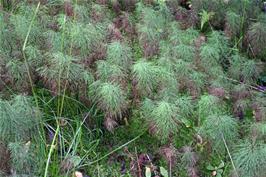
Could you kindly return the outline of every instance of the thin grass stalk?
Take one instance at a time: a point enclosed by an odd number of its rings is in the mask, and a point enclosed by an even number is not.
[[[67,157],[71,150],[74,145],[77,135],[78,136],[82,126],[84,124],[90,113],[89,111],[84,118],[81,124],[78,128],[73,138],[73,141],[72,141],[68,150],[66,154],[66,158]]]
[[[25,52],[25,51],[27,44],[28,40],[32,27],[34,21],[36,17],[39,10],[40,4],[40,2],[39,2],[36,8],[30,24],[28,29],[27,34],[25,38],[24,43],[22,48],[22,52],[24,60],[26,66],[27,74],[29,78],[30,86],[31,84],[32,93],[34,97],[37,108],[39,108],[38,103],[37,95],[36,94],[34,88],[32,79],[30,73],[30,71],[27,59]]]
[[[57,122],[57,126],[53,140],[51,146],[49,150],[49,152],[46,164],[45,170],[44,177],[47,177],[48,175],[49,164],[51,159],[51,154],[52,156],[53,151],[55,148],[55,144],[56,138],[59,133],[60,128],[59,125],[58,120]]]
[[[64,85],[62,99],[61,104],[60,113],[59,115],[61,116],[63,110],[65,95],[67,84],[68,83],[66,80],[66,83]],[[70,47],[69,56],[71,56],[73,47],[73,37],[71,37]],[[65,78],[68,78],[69,74],[69,67],[71,66],[68,66],[67,73],[67,77]],[[75,23],[76,19],[76,14],[74,11],[74,20],[73,20]],[[78,0],[76,0],[75,3],[76,5],[78,2]]]
[[[89,163],[84,165],[80,165],[79,168],[91,165],[97,163],[102,160],[109,156],[118,151],[124,147],[130,144],[140,138],[147,130],[144,131],[140,134],[134,138],[122,145],[111,151],[98,159]]]
[[[234,163],[230,152],[226,142],[224,136],[222,132],[220,132],[224,143],[225,147],[230,159],[232,165],[235,172],[236,177],[240,177],[239,176],[238,174]]]
[[[44,177],[47,177],[48,173],[49,166],[51,158],[54,148],[57,137],[60,131],[59,121],[56,118],[56,123],[57,127],[55,133],[50,147],[46,164],[44,175]],[[61,44],[61,51],[64,52],[64,46],[65,30],[66,16],[64,16],[63,26],[62,31],[63,29]],[[60,67],[58,78],[58,93],[62,92],[61,91],[61,78],[62,70]],[[60,96],[58,99],[57,112],[57,116],[61,117],[62,113],[60,103]]]
[[[23,45],[22,49],[22,53],[24,60],[27,72],[27,73],[29,80],[32,92],[35,102],[37,108],[39,109],[39,107],[38,98],[34,88],[33,83],[30,72],[30,70],[27,58],[25,52],[27,45],[30,34],[34,20],[35,20],[40,7],[40,1],[39,1],[36,8],[34,12],[34,14],[32,18],[26,35]],[[39,131],[40,138],[44,145],[45,143],[46,145],[44,136],[44,130],[42,125],[39,130],[39,127],[38,129],[38,133]]]
[[[68,80],[66,80],[64,84],[62,97],[61,99],[61,103],[57,105],[60,107],[59,110],[59,114],[60,118],[63,112],[65,98],[67,85],[68,84]],[[69,55],[70,57],[72,53],[73,43],[73,37],[71,38],[70,47]],[[69,76],[70,68],[70,64],[69,62],[67,69],[67,74],[66,78],[70,77]],[[59,80],[59,89],[60,89],[59,94],[61,91],[61,84]],[[65,147],[64,149],[64,144],[63,144],[59,147],[62,147],[64,152]],[[74,21],[76,20],[75,15],[76,17],[76,13],[74,13]],[[66,17],[65,15],[64,22],[64,27],[65,29],[65,23]],[[61,157],[63,157],[62,150],[61,148],[60,153],[61,151]],[[63,44],[64,41],[62,43],[62,50],[63,52],[63,48],[64,44],[63,46],[64,42]],[[59,73],[60,75],[59,74],[59,79],[61,78],[61,73]],[[64,29],[63,30],[63,36],[64,34]],[[59,103],[60,101],[60,96],[59,98]],[[60,145],[61,143],[63,141],[60,141]],[[77,0],[76,0],[76,4],[77,4]],[[64,37],[62,38],[64,39]]]
[[[63,30],[62,36],[61,47],[61,52],[64,53],[64,42],[65,34],[65,30],[66,16],[64,16],[64,21],[62,30]],[[58,91],[57,91],[60,95],[61,91],[61,76],[62,70],[60,67],[58,79],[58,85],[57,83],[58,87]],[[61,110],[60,101],[60,96],[58,99],[57,112],[57,114],[60,118],[61,114]]]
[[[90,165],[94,164],[104,159],[110,155],[121,149],[129,144],[130,144],[140,138],[144,133],[141,133],[141,134],[131,140],[124,144],[118,147],[105,155],[98,159],[90,163]]]

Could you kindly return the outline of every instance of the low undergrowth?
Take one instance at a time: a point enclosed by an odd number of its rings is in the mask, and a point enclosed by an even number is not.
[[[264,1],[241,0],[123,0],[49,0],[33,1],[1,0],[0,7],[0,175],[14,177],[50,176],[55,177],[63,176],[134,177],[178,177],[220,176],[229,177],[264,177],[266,173],[266,64],[266,6]]]

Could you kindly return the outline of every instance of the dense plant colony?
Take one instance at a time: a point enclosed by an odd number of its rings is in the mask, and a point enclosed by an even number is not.
[[[33,1],[1,0],[0,7],[0,175],[14,177],[29,176],[126,176],[130,177],[171,176],[194,177],[205,176],[264,177],[266,173],[266,55],[266,2],[259,0],[124,0],[47,0]]]

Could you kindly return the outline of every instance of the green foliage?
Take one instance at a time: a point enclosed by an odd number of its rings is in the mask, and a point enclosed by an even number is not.
[[[138,31],[141,35],[140,36],[140,40],[155,41],[157,41],[161,39],[163,35],[167,25],[169,21],[169,15],[167,12],[166,14],[162,13],[159,9],[158,11],[146,6],[142,6],[144,5],[140,3],[137,9],[137,11],[141,20],[141,21],[137,26]]]
[[[242,19],[241,22],[242,23],[248,23],[251,18],[255,18],[259,15],[261,6],[260,8],[261,3],[260,0],[256,1],[248,0],[232,0],[228,1],[228,9],[240,15]]]
[[[170,25],[169,32],[169,40],[172,44],[177,45],[177,44],[192,45],[195,39],[199,36],[199,32],[194,29],[190,28],[186,30],[181,30],[178,23],[174,22],[173,21]]]
[[[228,42],[226,38],[219,32],[213,31],[210,35],[208,39],[207,43],[201,46],[200,51],[200,56],[202,60],[203,66],[205,66],[207,68],[215,67],[219,66],[219,64],[225,65],[229,51]]]
[[[10,143],[8,148],[11,152],[12,166],[13,169],[15,174],[22,175],[32,175],[37,173],[39,169],[38,170],[38,166],[40,162],[37,161],[38,158],[35,156],[33,150],[34,150],[30,141],[29,142],[25,144],[19,143]]]
[[[197,167],[197,163],[199,159],[198,155],[193,151],[192,147],[186,146],[184,147],[182,147],[183,154],[182,152],[181,156],[181,160],[180,158],[181,162],[180,164],[187,172],[187,176],[190,176],[197,175],[198,172]]]
[[[85,83],[90,84],[93,80],[93,78],[90,72],[85,69],[82,65],[76,63],[77,59],[59,52],[55,53],[54,52],[51,56],[47,56],[49,60],[48,59],[48,64],[41,67],[42,68],[37,68],[41,76],[48,79],[49,80],[62,79],[63,81],[67,81],[71,83],[73,83],[77,85],[79,83]]]
[[[22,88],[18,86],[24,86],[21,84],[26,84],[24,85],[28,86],[27,82],[28,76],[28,74],[26,66],[24,62],[17,60],[13,59],[15,60],[10,60],[6,65],[7,71],[8,69],[7,74],[9,77],[13,85],[18,87],[20,88]]]
[[[90,87],[89,90],[89,94],[94,97],[94,99],[98,105],[104,112],[107,116],[107,117],[120,118],[121,118],[123,112],[127,106],[127,102],[126,97],[124,92],[120,87],[120,86],[114,83],[103,83],[95,81]]]
[[[198,0],[186,1],[149,1],[122,0],[68,1],[57,0],[55,1],[41,1],[34,20],[32,18],[38,2],[12,1],[12,7],[4,7],[0,15],[0,139],[10,151],[10,161],[12,176],[46,176],[43,171],[50,176],[71,176],[74,170],[84,170],[83,176],[137,176],[146,169],[150,169],[150,175],[173,176],[206,176],[215,171],[219,175],[228,176],[234,166],[229,157],[233,157],[239,176],[255,177],[265,175],[265,141],[266,133],[265,118],[266,112],[265,93],[260,73],[264,71],[264,62],[265,50],[265,16],[258,7],[263,1],[241,0]],[[37,109],[28,96],[9,96],[11,95],[33,95]],[[165,159],[170,167],[168,171],[159,167],[166,166]],[[165,147],[166,151],[157,153],[161,146]],[[198,27],[192,28],[188,24],[195,27],[194,21],[198,19]],[[206,170],[206,164],[217,164],[210,168]],[[221,160],[225,163],[223,167],[218,166]],[[42,167],[46,161],[47,169]],[[205,28],[207,22],[211,28]]]
[[[195,71],[191,71],[193,72],[189,74],[189,77],[192,82],[193,80],[194,87],[198,88],[199,89],[203,89],[206,85],[205,81],[206,77],[206,75],[204,73]]]
[[[192,65],[188,62],[181,60],[177,60],[176,63],[177,64],[173,66],[176,68],[174,68],[178,74],[177,76],[179,79],[187,77],[191,72],[192,74],[192,70],[193,71],[191,67]]]
[[[11,10],[12,6],[12,1],[6,0],[2,0],[0,1],[1,3],[1,7],[2,5],[3,9],[7,10]]]
[[[213,66],[218,65],[220,57],[219,51],[217,51],[217,48],[216,48],[211,44],[207,44],[201,47],[201,51],[200,55],[202,60],[203,60],[204,66],[209,67]]]
[[[30,45],[25,48],[25,54],[28,60],[28,64],[34,69],[35,69],[41,66],[42,64],[43,66],[43,57],[41,51],[42,50],[39,50],[37,46],[32,46]]]
[[[249,60],[237,54],[235,55],[233,55],[231,60],[230,61],[229,74],[230,72],[231,77],[237,80],[242,80],[246,82],[247,83],[252,83],[257,79],[259,74],[257,68],[256,64],[254,60]]]
[[[266,41],[265,33],[266,29],[266,18],[263,16],[261,16],[258,22],[252,24],[249,29],[248,32],[248,36],[250,44],[251,50],[250,48],[250,53],[255,56],[263,59],[266,55],[266,51],[264,47],[262,47],[263,45]]]
[[[222,115],[212,114],[205,119],[199,131],[200,133],[209,139],[210,139],[213,145],[213,150],[217,151],[221,154],[221,150],[225,150],[224,146],[223,137],[227,142],[228,144],[232,145],[237,140],[238,136],[238,128],[236,119],[230,116],[226,115]]]
[[[194,107],[194,103],[193,105],[192,98],[190,97],[184,96],[180,96],[182,97],[179,97],[175,99],[172,100],[175,100],[175,105],[177,105],[177,108],[178,112],[182,118],[183,119],[190,119],[193,113]]]
[[[215,172],[217,177],[222,177],[223,172],[224,170],[223,171],[224,165],[225,165],[223,161],[217,166],[213,166],[209,164],[207,167],[207,169],[211,171],[211,172]]]
[[[170,134],[173,134],[178,133],[178,128],[177,124],[181,121],[177,111],[176,109],[176,105],[169,103],[165,101],[161,101],[153,103],[149,103],[152,101],[146,100],[144,104],[143,108],[146,108],[144,114],[144,116],[154,123],[156,128],[158,129],[156,133],[158,136],[162,141],[166,141]]]
[[[195,48],[191,46],[182,44],[181,44],[179,45],[178,45],[173,48],[174,52],[172,57],[174,57],[176,59],[182,59],[182,60],[190,62],[194,60],[195,58]]]
[[[65,15],[60,15],[57,20],[58,22],[59,27],[59,31],[58,32],[51,30],[45,31],[47,32],[43,35],[49,40],[47,42],[53,47],[51,48],[53,52],[63,51],[67,51],[68,52],[74,49],[79,51],[78,55],[79,54],[83,57],[87,55],[95,49],[95,47],[101,43],[104,39],[104,33],[106,28],[104,24],[99,24],[101,23],[94,25],[94,24],[90,22],[86,23],[86,24],[75,21],[71,21],[67,19]]]
[[[71,44],[71,43],[76,47],[81,49],[81,54],[88,54],[88,51],[92,51],[91,49],[102,41],[103,41],[104,37],[104,28],[101,24],[95,25],[94,25],[91,23],[89,23],[85,25],[81,23],[70,23],[68,28],[67,26],[67,34],[69,38],[70,42],[67,42]]]
[[[130,48],[125,44],[123,44],[119,42],[113,42],[107,46],[107,60],[111,63],[115,65],[119,66],[125,70],[127,70],[131,65],[132,59],[132,55],[131,48]]]
[[[119,66],[111,63],[107,61],[105,61],[101,60],[97,62],[97,72],[96,72],[99,79],[105,82],[110,81],[114,81],[118,83],[119,83],[125,80],[127,75],[122,67]]]
[[[17,95],[12,101],[8,101],[0,100],[0,115],[1,113],[0,120],[0,130],[0,134],[1,140],[8,142],[27,141],[28,141],[33,137],[36,135],[36,129],[40,120],[38,114],[37,110],[33,108],[31,101],[27,97]]]
[[[227,35],[232,38],[240,37],[241,29],[242,31],[241,26],[241,16],[238,14],[232,11],[228,11],[226,15],[226,23],[227,33],[228,33]]]
[[[169,137],[178,133],[181,125],[186,122],[186,119],[189,119],[191,115],[193,108],[193,107],[190,101],[190,98],[186,97],[179,97],[175,98],[169,97],[168,99],[166,98],[160,101],[153,101],[149,99],[145,99],[142,105],[142,111],[144,118],[145,118],[153,124],[155,129],[156,129],[156,136],[164,142],[166,142]]]
[[[264,143],[248,141],[245,141],[238,145],[237,144],[237,148],[233,155],[234,161],[238,170],[239,170],[241,176],[251,177],[260,176],[264,175],[265,173],[266,151],[266,147]]]
[[[138,60],[133,66],[132,73],[133,71],[133,76],[137,81],[137,86],[139,90],[145,93],[151,93],[154,89],[158,83],[157,77],[158,75],[158,67],[156,66],[151,62],[150,62],[143,60]]]
[[[256,122],[258,123],[253,123],[255,124],[251,125],[251,130],[254,134],[255,132],[256,138],[260,140],[261,139],[263,140],[265,138],[266,132],[266,126],[265,122]]]
[[[203,11],[201,10],[205,10],[205,11],[214,13],[214,15],[211,21],[210,22],[212,25],[218,28],[222,26],[223,22],[224,19],[223,19],[225,11],[224,10],[226,6],[226,2],[225,4],[224,0],[210,0],[212,1],[206,0],[192,0],[191,2],[193,10],[195,11],[196,15],[201,14],[199,13]]]
[[[34,13],[35,8],[30,6],[28,6],[21,4],[17,14],[13,14],[10,18],[10,22],[14,30],[15,36],[16,38],[22,42],[25,40],[28,30],[28,28],[31,22],[31,18]],[[32,25],[30,42],[32,42],[40,37],[42,30],[41,25],[35,20]],[[22,48],[22,45],[21,46]]]
[[[195,152],[192,151],[194,150],[190,147],[183,147],[184,154],[183,152],[181,159],[181,164],[188,169],[190,167],[192,167],[196,165],[197,161],[197,156]]]
[[[208,43],[213,45],[218,51],[222,57],[224,57],[228,55],[228,51],[230,50],[229,48],[229,44],[228,39],[224,36],[223,32],[216,31],[212,31],[212,32],[209,37],[208,42]]]
[[[219,98],[211,95],[202,95],[198,103],[199,118],[202,120],[206,119],[209,115],[213,115],[222,113],[224,110],[225,109],[223,104]]]
[[[7,35],[5,34],[7,34],[7,30],[6,23],[4,21],[4,15],[2,14],[0,14],[0,24],[1,22],[0,31],[0,39],[1,43],[0,48],[0,52],[2,53],[6,52],[5,50],[7,49],[7,45],[6,43],[7,39]]]
[[[200,13],[201,19],[201,25],[200,26],[201,30],[202,30],[205,24],[208,23],[215,14],[214,12],[209,12],[208,14],[208,12],[204,10]]]

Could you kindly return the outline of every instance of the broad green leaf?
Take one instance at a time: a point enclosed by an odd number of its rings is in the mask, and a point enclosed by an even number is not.
[[[206,169],[212,171],[215,170],[215,166],[214,168],[213,166],[209,164],[206,168],[208,168]]]
[[[163,177],[168,177],[168,173],[166,169],[164,167],[160,167],[160,171],[161,175],[165,176]]]
[[[217,173],[222,174],[223,173],[223,169],[219,169],[218,168]]]
[[[224,162],[222,160],[218,167],[218,169],[225,167],[224,166]]]
[[[223,176],[219,173],[217,173],[216,177],[221,177]]]

